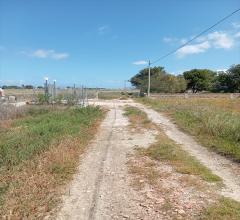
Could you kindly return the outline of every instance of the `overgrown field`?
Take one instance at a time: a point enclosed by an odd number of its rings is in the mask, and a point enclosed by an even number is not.
[[[157,126],[154,126],[152,122],[148,119],[147,114],[139,109],[139,108],[131,106],[128,106],[124,108],[125,112],[124,115],[128,117],[130,122],[130,126],[133,128],[138,129],[139,132],[141,129],[142,128],[147,129],[151,128],[155,128]]]
[[[119,90],[111,90],[113,91],[108,90],[104,91],[103,90],[98,93],[98,97],[99,99],[108,100],[117,99],[124,100],[129,98],[130,97],[138,97],[138,91],[136,90],[131,90],[127,91],[121,90],[123,91]]]
[[[98,93],[98,98],[101,99],[106,100],[117,99],[122,98],[126,98],[126,97],[123,92],[117,91],[102,91]]]
[[[90,139],[92,139],[96,131],[98,123],[104,114],[100,108],[96,107],[55,109],[57,108],[40,108],[28,109],[26,113],[20,118],[10,121],[4,121],[1,123],[0,136],[0,217],[6,216],[16,218],[28,218],[30,219],[43,217],[46,213],[50,212],[57,202],[59,193],[60,186],[70,179],[77,166],[79,156],[84,150]]]
[[[169,139],[159,127],[157,141],[148,148],[141,148],[137,150],[136,156],[141,158],[148,157],[155,161],[166,163],[172,166],[177,173],[183,174],[182,179],[185,185],[188,184],[192,185],[190,190],[207,190],[200,184],[199,180],[191,178],[193,175],[201,179],[205,182],[209,182],[217,186],[221,186],[221,178],[211,172],[211,171],[192,156],[182,149],[180,145]],[[203,208],[200,212],[197,219],[212,220],[218,219],[219,220],[224,220],[228,219],[235,220],[240,219],[240,203],[234,200],[222,196],[218,196],[213,193],[212,201]],[[155,186],[159,188],[165,184],[157,182],[157,179],[163,176],[165,181],[169,174],[159,173],[157,169],[154,169],[154,164],[149,162],[147,163],[144,168],[143,163],[138,163],[132,166],[130,162],[130,172],[138,176],[143,183],[143,178],[147,178],[148,181],[154,189],[154,184],[159,183]],[[130,123],[135,127],[141,127],[145,128],[145,123],[152,123],[144,112],[135,107],[127,107],[125,110],[125,115],[129,117]],[[163,198],[168,196],[168,190],[164,189],[161,193],[160,197]],[[167,210],[172,208],[172,203],[166,204],[167,204]],[[159,209],[165,209],[166,205],[164,205]],[[157,125],[151,128],[157,129]],[[139,167],[139,164],[141,164],[143,167]],[[207,184],[207,188],[211,187]]]
[[[222,180],[219,177],[213,174],[208,168],[204,166],[197,160],[191,156],[178,145],[173,141],[168,138],[161,130],[161,129],[151,122],[148,118],[145,112],[135,107],[125,107],[125,115],[128,116],[131,124],[136,127],[136,126],[146,128],[146,123],[148,128],[158,129],[158,134],[157,141],[148,148],[140,150],[140,153],[153,159],[158,160],[165,161],[175,167],[176,171],[183,174],[190,174],[199,176],[203,179],[210,182],[217,182]]]
[[[157,111],[162,112],[173,118],[179,127],[196,137],[197,140],[205,146],[221,154],[240,162],[240,99],[236,99],[232,100],[228,99],[180,99],[173,98],[159,99],[153,99],[143,98],[138,100],[144,104],[151,106]]]

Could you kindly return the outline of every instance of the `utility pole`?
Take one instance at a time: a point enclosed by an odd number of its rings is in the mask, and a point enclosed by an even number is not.
[[[99,92],[97,87],[96,89],[96,95],[97,101],[99,98]]]
[[[150,73],[151,65],[150,67],[151,63],[149,59],[148,72],[148,93],[147,94],[149,98],[150,96],[150,92],[151,82],[151,78]]]
[[[84,90],[83,84],[82,86],[82,107],[84,107],[85,103]]]
[[[49,102],[48,101],[49,96],[48,92],[49,94],[48,87],[48,77],[45,77],[45,87],[44,85],[45,89],[45,101]]]
[[[74,82],[73,89],[73,94],[75,100],[76,97],[76,86]]]
[[[54,80],[53,83],[53,101],[56,101],[56,80]]]
[[[88,104],[88,91],[86,86],[85,88],[85,92],[86,102],[86,107]]]

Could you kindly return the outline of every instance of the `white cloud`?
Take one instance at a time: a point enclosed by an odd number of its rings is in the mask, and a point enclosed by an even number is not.
[[[34,51],[32,54],[32,56],[40,58],[46,58],[50,55],[49,54],[53,52],[53,50],[48,50],[41,49]]]
[[[218,69],[215,71],[220,72],[226,72],[227,71],[226,67],[225,69]]]
[[[231,49],[236,43],[235,38],[236,38],[240,37],[240,32],[235,33],[233,32],[220,31],[216,31],[200,37],[195,40],[196,43],[187,45],[176,52],[177,56],[180,58],[182,58],[188,55],[192,54],[196,54],[205,52],[209,49],[211,48],[220,49]],[[186,43],[186,39],[179,39],[179,43],[184,44],[182,43]],[[188,38],[191,39],[193,38]]]
[[[47,58],[56,60],[60,60],[65,59],[69,57],[69,54],[67,53],[59,53],[54,50],[39,49],[30,53],[30,56],[40,58]],[[24,53],[26,53],[25,51]]]
[[[131,64],[138,65],[144,65],[148,63],[147,61],[141,60],[140,61],[136,61]]]
[[[208,38],[211,42],[215,48],[219,48],[228,49],[232,48],[234,43],[233,39],[226,33],[222,32],[215,31],[215,32],[208,34]]]
[[[109,26],[108,25],[105,25],[98,27],[98,32],[100,35],[104,34],[109,30]]]
[[[65,59],[69,57],[69,54],[67,53],[54,53],[53,55],[52,53],[52,58],[56,60],[58,60]]]
[[[240,32],[238,32],[233,36],[236,38],[240,38]]]
[[[206,50],[210,48],[210,43],[207,41],[197,44],[187,45],[184,47],[178,50],[176,53],[179,58],[183,58],[184,57],[187,55],[192,54],[196,54],[205,52]]]
[[[183,44],[184,44],[188,41],[187,40],[186,38],[182,38],[181,40],[180,38],[180,43]]]
[[[169,43],[176,42],[178,39],[177,38],[165,37],[164,36],[163,40],[165,43]]]
[[[240,27],[240,22],[233,22],[232,25],[235,29],[239,29]]]
[[[172,41],[172,38],[166,37],[164,37],[163,40],[164,42],[168,43]]]

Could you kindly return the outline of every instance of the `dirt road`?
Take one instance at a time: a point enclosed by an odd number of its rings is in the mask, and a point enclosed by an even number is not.
[[[151,109],[139,104],[137,104],[138,107],[147,113],[148,116],[151,120],[162,128],[168,136],[170,138],[177,143],[181,144],[182,148],[198,159],[199,161],[207,167],[215,174],[222,178],[223,182],[225,186],[221,189],[220,193],[225,196],[229,197],[238,201],[240,201],[240,168],[239,164],[235,163],[228,159],[215,153],[216,152],[211,152],[204,147],[197,143],[191,136],[186,134],[178,129],[174,123],[167,118],[161,114]]]
[[[78,172],[69,188],[68,193],[63,199],[63,206],[58,214],[57,219],[111,219],[123,219],[125,218],[136,219],[138,215],[139,217],[147,215],[144,212],[144,208],[139,205],[145,199],[131,188],[127,173],[127,168],[126,163],[128,154],[133,152],[133,150],[136,145],[144,147],[155,141],[154,137],[151,133],[132,136],[127,129],[128,122],[127,118],[123,116],[123,111],[119,105],[112,103],[108,103],[109,111],[101,126],[99,133],[89,148],[88,152],[83,156]]]
[[[127,166],[128,156],[134,152],[134,148],[139,147],[147,147],[155,141],[155,135],[154,131],[146,131],[142,133],[133,134],[128,131],[128,120],[123,114],[123,106],[127,105],[132,105],[137,106],[145,111],[151,120],[163,128],[167,135],[176,142],[182,144],[183,148],[198,159],[205,165],[222,178],[225,185],[221,193],[239,201],[240,199],[240,178],[236,173],[239,167],[228,160],[207,150],[198,144],[189,136],[178,130],[175,125],[166,118],[153,110],[130,101],[115,101],[95,102],[94,104],[107,106],[109,110],[106,117],[101,126],[98,134],[86,153],[82,156],[78,171],[63,198],[63,202],[55,219],[105,219],[163,219],[160,213],[149,211],[148,207],[142,205],[146,199],[143,195],[131,187],[131,181],[128,174],[128,170]]]

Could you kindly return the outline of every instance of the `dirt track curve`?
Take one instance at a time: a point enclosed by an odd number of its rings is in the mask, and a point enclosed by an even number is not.
[[[79,170],[69,188],[69,193],[63,199],[63,204],[61,209],[57,216],[57,219],[92,219],[122,219],[127,218],[134,219],[145,215],[143,208],[139,205],[144,198],[131,188],[127,173],[127,168],[126,164],[127,160],[127,155],[132,152],[136,145],[142,146],[147,146],[154,141],[154,136],[150,134],[148,137],[141,135],[132,136],[127,129],[128,122],[127,118],[123,116],[123,110],[117,105],[111,102],[107,115],[100,128],[99,133],[82,159]]]
[[[130,186],[131,185],[127,168],[128,155],[134,152],[134,147],[147,147],[155,141],[155,134],[151,131],[139,134],[131,134],[128,130],[128,120],[123,114],[123,106],[127,104],[137,106],[146,112],[151,120],[163,128],[167,135],[176,142],[182,144],[184,149],[197,158],[205,165],[209,167],[213,172],[221,177],[226,186],[220,193],[240,201],[240,178],[237,172],[239,169],[238,165],[214,153],[210,152],[198,144],[189,136],[180,131],[176,127],[169,119],[153,110],[131,101],[113,101],[97,102],[93,104],[107,106],[109,110],[105,119],[102,123],[98,134],[91,144],[86,153],[82,156],[78,171],[63,198],[63,202],[55,219],[82,219],[86,220],[103,219],[160,219],[157,213],[146,213],[148,210],[141,205],[145,198]]]

